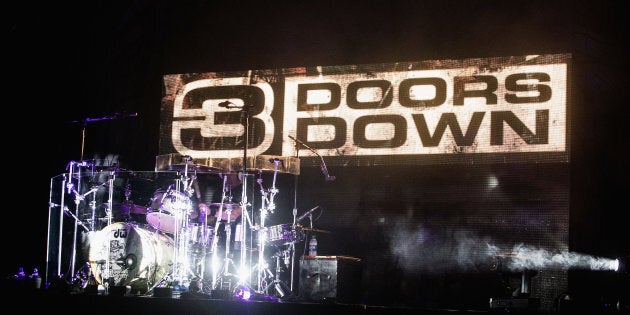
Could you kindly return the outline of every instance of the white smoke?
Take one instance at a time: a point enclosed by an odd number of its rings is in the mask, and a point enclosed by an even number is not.
[[[512,270],[520,270],[529,269],[533,270],[540,269],[554,269],[558,270],[579,269],[601,271],[616,271],[618,267],[618,261],[615,259],[602,258],[573,252],[563,251],[553,252],[538,248],[529,247],[523,244],[517,244],[512,250],[507,267]]]
[[[507,249],[503,249],[493,243],[492,237],[480,237],[471,232],[463,230],[445,231],[438,233],[420,226],[412,230],[408,228],[403,224],[398,224],[393,228],[389,238],[391,254],[395,256],[400,267],[409,273],[439,273],[456,271],[467,272],[487,272],[495,269],[498,261],[502,270],[514,271],[552,269],[557,270],[580,269],[607,271],[616,271],[618,267],[618,261],[614,259],[602,258],[573,252],[561,251],[556,252],[523,244],[519,244]]]

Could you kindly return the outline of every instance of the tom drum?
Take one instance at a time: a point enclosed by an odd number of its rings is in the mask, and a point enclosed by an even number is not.
[[[192,212],[192,203],[189,197],[179,191],[169,190],[166,192],[159,190],[154,195],[151,205],[151,209],[146,213],[146,220],[148,224],[157,230],[172,234],[183,227],[186,222],[187,215]]]

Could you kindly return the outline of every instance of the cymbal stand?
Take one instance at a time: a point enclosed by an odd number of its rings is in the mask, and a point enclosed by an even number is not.
[[[80,190],[82,177],[81,172],[81,167],[89,167],[91,165],[85,161],[78,162],[72,161],[68,165],[69,171],[67,184],[66,182],[67,193],[74,195],[75,212],[71,213],[66,206],[62,204],[62,211],[67,213],[72,216],[74,220],[73,239],[70,267],[70,276],[74,277],[75,272],[76,260],[78,229],[79,225],[89,231],[94,231],[95,213],[95,207],[96,203],[94,194],[93,200],[90,204],[92,209],[92,218],[89,230],[80,220],[79,213],[81,202],[89,195],[96,192],[103,184],[94,187],[90,190],[82,194],[77,190],[77,186]],[[77,176],[76,185],[71,181],[75,175]],[[104,184],[110,184],[110,187],[112,186],[112,181]],[[60,237],[60,247],[61,245],[61,235]],[[76,174],[75,171],[75,166],[76,168]],[[111,187],[110,192],[112,191]]]
[[[181,286],[188,287],[189,279],[188,275],[191,273],[190,262],[188,258],[190,241],[189,228],[187,224],[189,217],[189,213],[185,208],[179,216],[176,212],[175,215],[175,225],[173,233],[173,240],[176,247],[174,252],[173,263],[173,283]],[[176,191],[183,191],[188,198],[192,195],[190,184],[189,186],[190,179],[188,175],[188,164],[191,159],[188,155],[184,157],[185,165],[184,172],[180,178],[176,182]],[[175,204],[179,205],[179,201],[176,200]]]
[[[220,283],[219,289],[223,289],[223,284],[230,282],[223,279],[235,275],[230,272],[230,266],[235,267],[234,263],[230,256],[231,223],[231,207],[227,207],[226,214],[227,212],[227,220],[224,226],[226,239],[225,240],[225,250],[223,264],[220,271],[218,268],[218,231],[223,213],[224,204],[227,198],[227,175],[223,175],[223,184],[222,195],[216,221],[215,222],[214,235],[211,248],[212,255],[211,259],[212,277],[212,289],[217,289],[217,287]]]
[[[209,237],[207,217],[208,213],[203,212],[198,214],[198,220],[202,221],[202,226],[196,230],[188,225],[187,227],[188,237],[191,241],[188,243],[192,246],[194,246],[193,241],[193,235],[195,235],[195,239],[198,239],[201,246],[201,253],[197,252],[197,254],[193,248],[193,254],[191,258],[194,266],[195,266],[196,277],[203,281],[205,272],[205,264]],[[195,170],[191,179],[190,186],[191,187],[190,192],[191,195],[196,192],[198,200],[201,200],[197,178],[196,170]],[[194,184],[195,188],[191,188]]]
[[[265,275],[273,274],[269,271],[267,262],[265,261],[264,254],[264,250],[266,243],[266,237],[268,236],[263,233],[265,225],[265,220],[268,212],[273,213],[275,209],[274,197],[278,193],[278,189],[276,187],[276,181],[279,163],[283,162],[278,159],[274,159],[269,162],[274,164],[274,173],[271,189],[265,189],[262,184],[262,177],[259,176],[257,182],[260,186],[261,195],[262,200],[261,207],[259,232],[258,243],[258,262],[256,266],[258,271],[257,276],[257,287],[259,292],[264,292],[268,286],[264,286],[263,282],[264,282]]]
[[[294,176],[294,203],[292,211],[293,220],[292,225],[293,232],[295,233],[297,226],[297,216],[298,210],[297,203],[298,181],[298,176],[296,173]],[[294,266],[295,258],[295,243],[291,241],[289,250],[290,250],[291,261],[290,268],[290,291],[294,293],[294,282],[295,270]],[[299,159],[299,150],[300,144],[295,138],[295,157]]]

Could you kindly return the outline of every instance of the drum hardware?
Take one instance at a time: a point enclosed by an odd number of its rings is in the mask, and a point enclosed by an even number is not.
[[[93,186],[86,192],[82,193],[76,189],[82,187],[81,180],[82,168],[92,165],[84,161],[80,162],[71,161],[68,165],[68,175],[64,177],[61,206],[61,211],[59,227],[59,242],[58,265],[58,273],[60,276],[62,244],[63,214],[71,214],[74,221],[74,226],[70,262],[70,270],[69,275],[72,277],[75,273],[76,259],[78,240],[78,230],[80,226],[89,232],[95,230],[96,214],[96,193],[102,186],[108,186],[107,219],[107,225],[111,224],[112,213],[111,204],[113,197],[113,182],[115,178],[115,172],[110,172],[108,181],[101,184]],[[89,228],[79,219],[79,211],[81,202],[85,200],[89,195],[93,195],[92,199],[88,204],[91,209],[91,220],[89,220]],[[65,205],[65,194],[74,196],[75,209],[73,214]]]
[[[87,232],[90,232],[90,229],[73,213],[69,210],[67,206],[64,206],[63,209],[64,213],[69,216],[73,218],[75,222]],[[93,222],[89,224],[93,225]]]
[[[193,194],[192,184],[196,177],[195,172],[189,177],[189,166],[192,160],[191,156],[183,156],[183,160],[185,164],[184,171],[176,182],[176,189],[170,191],[175,195],[169,197],[175,211],[173,218],[174,226],[173,224],[172,232],[175,244],[174,259],[172,275],[173,279],[171,284],[175,290],[178,286],[185,290],[188,286],[190,280],[195,274],[191,267],[190,254],[190,249],[191,245],[190,240],[189,215],[192,211],[192,203],[189,197]],[[162,197],[162,205],[165,201],[167,197]],[[181,201],[184,201],[182,205]]]
[[[248,199],[248,178],[251,174],[248,171],[247,165],[248,159],[249,132],[250,120],[250,109],[257,105],[255,104],[235,104],[228,100],[219,103],[219,107],[224,107],[228,110],[234,108],[239,109],[241,113],[241,123],[244,128],[242,143],[243,145],[243,153],[240,170],[242,177],[242,188],[241,197],[242,213],[241,215],[242,227],[240,232],[241,246],[239,268],[238,270],[242,272],[250,271],[248,264],[246,244],[248,239],[247,235],[247,231],[252,229],[253,223],[249,215],[248,206],[250,205]],[[243,276],[238,279],[238,285],[241,286],[248,287],[247,279]],[[243,103],[246,103],[246,99],[242,99]],[[231,160],[229,166],[232,167]]]
[[[227,180],[227,176],[223,176],[222,201],[228,200],[228,202],[222,202],[218,204],[219,208],[216,217],[213,240],[211,248],[212,256],[211,260],[212,272],[212,289],[215,290],[220,289],[225,291],[224,285],[228,286],[227,290],[230,290],[232,285],[231,280],[236,274],[230,272],[230,268],[236,268],[235,264],[230,255],[231,232],[232,212],[233,208],[225,205],[231,205],[229,198],[227,195],[228,189]],[[218,231],[223,217],[226,219],[224,224],[225,236],[225,249],[222,267],[218,270]],[[224,208],[227,215],[224,216]]]
[[[260,225],[258,228],[258,246],[259,250],[258,261],[254,268],[257,272],[257,291],[260,293],[266,292],[268,286],[264,284],[267,275],[273,277],[273,273],[269,269],[264,257],[265,248],[267,241],[267,235],[261,232],[265,227],[266,216],[269,212],[273,213],[275,206],[273,200],[278,191],[278,190],[275,186],[278,166],[281,160],[277,159],[272,159],[268,162],[274,164],[274,174],[271,189],[264,189],[261,173],[259,173],[259,177],[257,180],[258,185],[260,186],[261,198],[262,199],[260,213]]]
[[[279,297],[283,297],[287,294],[286,287],[286,283],[280,279],[280,275],[283,271],[281,264],[282,260],[287,267],[289,263],[288,259],[290,256],[290,249],[286,250],[281,250],[276,253],[273,257],[276,261],[276,272],[275,277],[272,283],[276,292]]]

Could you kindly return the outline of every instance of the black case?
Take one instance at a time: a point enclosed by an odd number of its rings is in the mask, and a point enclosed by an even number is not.
[[[342,256],[318,256],[314,257],[304,256],[300,261],[299,292],[299,297],[306,300],[316,301],[329,300],[344,303],[360,303],[361,297],[360,293],[362,272],[361,263],[360,259],[352,257]]]

